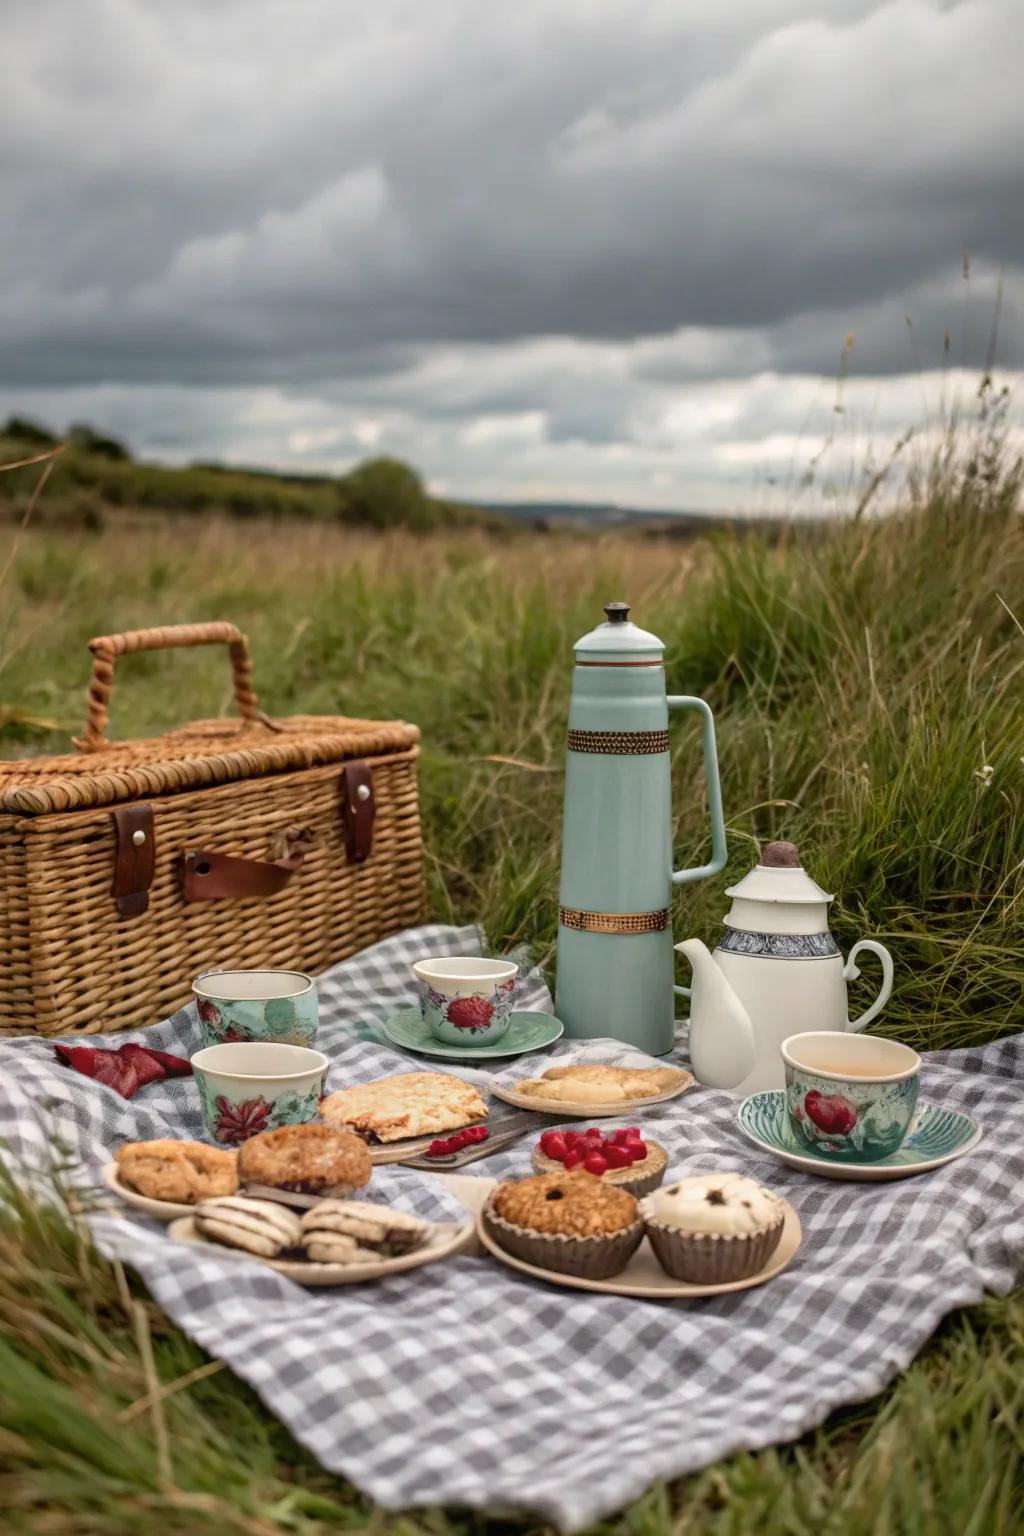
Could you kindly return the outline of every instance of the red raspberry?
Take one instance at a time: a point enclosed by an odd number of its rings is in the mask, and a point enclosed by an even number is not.
[[[564,1135],[557,1131],[544,1132],[540,1142],[541,1149],[547,1156],[560,1162],[564,1160],[568,1150],[567,1140]]]
[[[600,1144],[604,1139],[602,1131],[597,1127],[590,1127],[584,1134],[584,1139],[589,1142]]]
[[[640,1127],[636,1126],[632,1126],[625,1129],[625,1139],[632,1141],[636,1141],[642,1139],[642,1132]]]
[[[641,1141],[634,1141],[626,1144],[624,1150],[629,1153],[631,1162],[635,1163],[646,1160],[648,1153],[647,1144]]]
[[[584,1158],[583,1167],[589,1172],[597,1176],[603,1175],[609,1169],[609,1162],[601,1153],[593,1152]]]
[[[448,1139],[439,1138],[432,1141],[428,1147],[426,1155],[431,1157],[435,1157],[447,1155],[455,1150]]]
[[[613,1144],[606,1149],[604,1155],[610,1168],[617,1169],[630,1166],[633,1161],[632,1153],[625,1146]]]
[[[586,1158],[586,1154],[578,1148],[569,1148],[562,1160],[563,1164],[567,1171],[572,1169],[584,1163]]]
[[[490,1133],[485,1125],[476,1125],[465,1129],[459,1133],[464,1144],[474,1144],[482,1142],[488,1139]]]

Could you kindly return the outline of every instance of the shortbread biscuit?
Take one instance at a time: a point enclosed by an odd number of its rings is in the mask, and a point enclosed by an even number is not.
[[[324,1200],[303,1215],[302,1224],[303,1243],[312,1256],[311,1243],[323,1244],[340,1236],[370,1251],[375,1256],[393,1257],[413,1250],[425,1243],[430,1231],[429,1224],[413,1214],[370,1203],[350,1201]]]
[[[197,1233],[217,1242],[270,1258],[278,1257],[282,1253],[300,1245],[301,1225],[298,1217],[288,1209],[271,1201],[255,1200],[241,1195],[203,1202],[197,1208],[194,1220]]]

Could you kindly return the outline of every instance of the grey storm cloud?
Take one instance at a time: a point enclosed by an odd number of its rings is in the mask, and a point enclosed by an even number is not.
[[[642,443],[653,404],[666,411],[667,392],[770,374],[833,376],[845,334],[855,332],[854,365],[872,379],[983,359],[997,280],[1005,284],[998,359],[1008,369],[1024,366],[1024,328],[1017,295],[1024,259],[1019,60],[1024,53],[1024,10],[995,0],[942,4],[918,0],[732,0],[521,0],[514,8],[451,0],[416,7],[401,0],[218,0],[6,0],[4,93],[0,99],[0,394],[62,409],[92,399],[151,443],[182,441],[205,419],[225,452],[247,444],[259,420],[283,457],[345,457],[390,414],[389,441],[424,452],[432,474],[473,479],[473,453],[501,454],[500,417],[519,449],[535,430],[549,445]],[[180,423],[144,424],[157,392]],[[343,407],[353,416],[332,441],[323,420]],[[748,416],[714,406],[715,431]],[[959,275],[964,252],[973,253],[970,285]]]

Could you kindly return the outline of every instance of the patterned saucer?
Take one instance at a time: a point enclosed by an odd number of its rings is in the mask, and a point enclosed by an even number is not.
[[[502,1058],[537,1051],[553,1043],[563,1034],[564,1025],[550,1014],[532,1011],[516,1011],[512,1013],[509,1029],[498,1043],[488,1046],[474,1046],[468,1042],[464,1048],[444,1044],[429,1033],[418,1007],[413,1007],[393,1016],[383,1025],[383,1032],[390,1042],[405,1049],[428,1055],[462,1060]]]
[[[797,1147],[789,1128],[783,1090],[770,1090],[751,1095],[741,1103],[738,1113],[738,1127],[752,1142],[790,1167],[834,1179],[877,1182],[896,1180],[934,1169],[963,1155],[976,1146],[982,1135],[982,1128],[969,1116],[961,1112],[929,1105],[919,1105],[906,1139],[897,1152],[874,1163],[844,1164],[816,1157]]]

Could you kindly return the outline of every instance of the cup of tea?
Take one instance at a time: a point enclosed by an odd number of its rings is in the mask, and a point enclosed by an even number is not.
[[[203,973],[193,981],[192,990],[196,998],[201,1031],[204,1045],[250,1041],[276,1042],[310,1046],[316,1038],[318,1025],[318,1000],[315,980],[306,974],[292,971],[268,970],[219,970]]]
[[[329,1061],[323,1053],[305,1047],[275,1042],[233,1042],[204,1047],[190,1057],[204,1123],[210,1138],[222,1145],[236,1145],[259,1133],[284,1126],[316,1122]]]
[[[921,1057],[905,1044],[869,1035],[822,1031],[798,1033],[784,1040],[781,1047],[785,1076],[786,1107],[790,1129],[796,1145],[818,1157],[842,1163],[873,1163],[896,1153],[909,1131],[918,1097]]]
[[[413,971],[422,988],[420,1003],[423,1020],[432,1035],[441,1042],[468,1048],[495,1044],[505,1035],[511,1022],[519,967],[513,962],[473,957],[440,957],[414,963]]]

